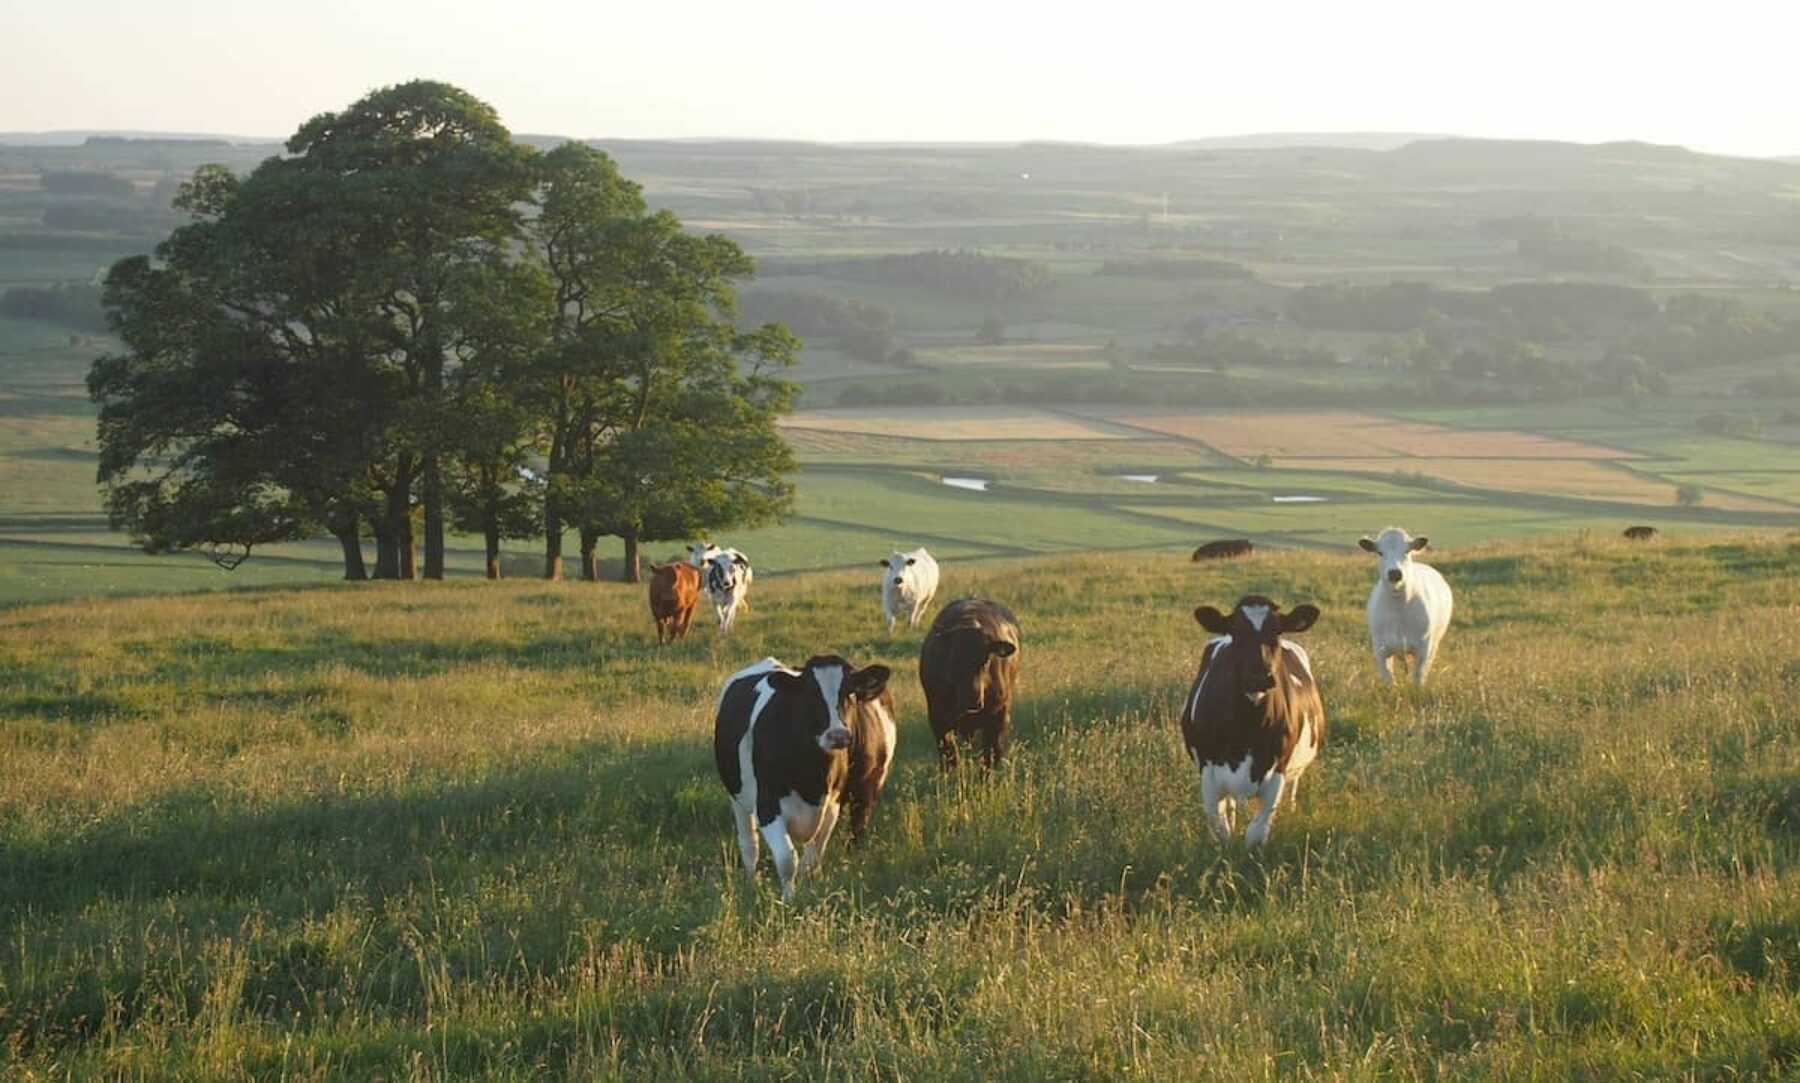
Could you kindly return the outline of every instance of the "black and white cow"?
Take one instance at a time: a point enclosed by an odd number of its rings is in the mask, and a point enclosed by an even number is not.
[[[721,635],[730,632],[739,608],[748,608],[747,595],[754,576],[749,558],[734,548],[720,549],[712,546],[711,552],[701,567],[702,584],[715,609]]]
[[[715,713],[715,758],[720,777],[730,796],[743,865],[753,879],[759,853],[758,832],[768,843],[784,899],[792,897],[797,877],[811,873],[821,858],[841,811],[849,812],[852,843],[859,840],[891,767],[896,743],[896,717],[887,667],[876,663],[859,669],[838,655],[821,655],[796,670],[768,657],[726,679]],[[795,843],[806,847],[797,860]]]
[[[1261,595],[1245,595],[1227,616],[1209,605],[1195,609],[1195,620],[1216,636],[1205,647],[1197,675],[1180,718],[1185,746],[1199,774],[1203,812],[1222,842],[1232,838],[1232,804],[1246,805],[1252,796],[1259,798],[1259,810],[1246,832],[1246,846],[1259,848],[1266,840],[1279,805],[1315,757],[1324,735],[1325,719],[1320,693],[1304,649],[1281,636],[1310,629],[1320,615],[1315,605],[1301,605],[1285,615],[1277,604]]]

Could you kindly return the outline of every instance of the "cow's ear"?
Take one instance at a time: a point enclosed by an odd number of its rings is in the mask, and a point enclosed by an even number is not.
[[[1008,640],[991,640],[988,645],[988,653],[1002,658],[1011,656],[1017,651],[1017,646]]]
[[[1304,632],[1313,627],[1320,615],[1320,611],[1315,605],[1303,604],[1284,614],[1281,620],[1280,631],[1285,634]]]
[[[779,691],[794,692],[803,691],[805,686],[805,673],[792,673],[775,669],[769,675],[769,679],[772,686]]]
[[[1423,536],[1413,538],[1410,545],[1410,550],[1415,552],[1425,549],[1428,543],[1428,538]]]
[[[886,687],[891,675],[889,667],[879,664],[872,664],[852,673],[850,677],[851,690],[858,699],[869,700],[878,697]]]
[[[886,568],[889,566],[889,560],[885,558],[876,562],[880,566]]]
[[[1194,611],[1195,620],[1206,630],[1219,635],[1227,634],[1228,624],[1224,615],[1218,610],[1211,606],[1199,606]]]
[[[733,554],[732,559],[735,564],[741,567],[748,567],[750,563],[746,557],[741,554]]]
[[[1364,550],[1372,553],[1377,551],[1377,547],[1373,540],[1366,536],[1359,539],[1359,546]]]

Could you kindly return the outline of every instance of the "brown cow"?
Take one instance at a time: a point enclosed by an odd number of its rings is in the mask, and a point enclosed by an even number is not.
[[[1660,534],[1656,527],[1648,525],[1634,525],[1626,528],[1623,532],[1623,537],[1636,541],[1643,541],[1655,539]]]
[[[658,564],[653,562],[650,566],[651,574],[648,588],[649,604],[657,629],[659,643],[672,642],[686,635],[700,592],[700,572],[690,564],[681,562]]]
[[[1214,637],[1203,650],[1199,671],[1182,710],[1180,725],[1187,751],[1199,774],[1203,812],[1215,833],[1227,843],[1232,835],[1232,805],[1246,805],[1252,796],[1260,799],[1257,814],[1246,830],[1246,846],[1253,849],[1265,843],[1277,810],[1315,756],[1324,736],[1325,715],[1306,651],[1283,637],[1310,629],[1320,615],[1315,605],[1298,605],[1290,614],[1265,596],[1245,594],[1227,615],[1208,605],[1195,609],[1195,619]]]
[[[1254,545],[1248,538],[1214,540],[1205,543],[1195,550],[1191,558],[1191,562],[1251,555],[1254,551]]]
[[[1010,709],[1018,670],[1019,628],[1011,611],[995,601],[964,597],[947,604],[936,617],[922,643],[918,673],[927,703],[929,722],[937,740],[942,767],[948,771],[958,763],[957,737],[978,742],[981,763],[989,769],[1000,763],[1010,727]]]

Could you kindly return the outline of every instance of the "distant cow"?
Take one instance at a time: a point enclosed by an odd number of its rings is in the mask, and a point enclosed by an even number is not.
[[[909,627],[915,627],[936,593],[939,580],[939,565],[924,547],[906,552],[896,552],[879,563],[883,568],[881,588],[883,606],[888,622],[888,631],[892,635],[899,620],[905,617]]]
[[[802,669],[793,669],[770,657],[727,677],[716,707],[714,760],[730,799],[744,869],[754,879],[759,851],[758,831],[768,844],[784,899],[792,898],[797,877],[810,874],[820,861],[841,811],[848,810],[852,842],[859,840],[890,770],[896,742],[895,714],[887,667],[876,664],[858,669],[839,655],[811,657]],[[806,847],[797,862],[795,843]]]
[[[1194,562],[1250,555],[1254,552],[1254,545],[1248,538],[1211,540],[1196,549],[1190,559]]]
[[[1416,684],[1424,684],[1452,616],[1453,602],[1451,589],[1436,568],[1413,560],[1412,554],[1427,547],[1427,537],[1413,538],[1402,528],[1388,527],[1376,539],[1360,538],[1360,547],[1379,556],[1379,570],[1366,607],[1375,665],[1382,682],[1392,684],[1390,659],[1413,655],[1415,661],[1413,677]]]
[[[650,609],[656,625],[659,643],[672,642],[686,635],[701,589],[701,574],[691,564],[678,562],[667,564],[651,562],[648,592]]]
[[[1634,525],[1626,528],[1622,533],[1625,538],[1636,541],[1645,541],[1657,538],[1659,534],[1658,528],[1648,525]]]
[[[947,604],[935,618],[922,644],[918,673],[927,703],[929,721],[938,745],[941,764],[947,771],[958,764],[957,737],[978,742],[981,763],[990,769],[1001,761],[1010,727],[1012,698],[1017,679],[1020,632],[1012,612],[997,602],[965,597]]]
[[[729,633],[739,609],[747,606],[747,591],[754,575],[748,558],[734,549],[715,549],[703,568],[703,584],[717,614],[719,634]]]
[[[1286,615],[1275,602],[1257,594],[1242,597],[1228,616],[1208,605],[1194,610],[1196,622],[1216,636],[1203,650],[1199,669],[1180,718],[1184,744],[1199,775],[1203,812],[1222,843],[1232,839],[1234,806],[1246,806],[1252,796],[1260,805],[1244,836],[1247,847],[1258,848],[1266,841],[1276,812],[1317,753],[1325,733],[1325,714],[1306,650],[1281,636],[1306,631],[1320,617],[1316,606],[1302,604]]]

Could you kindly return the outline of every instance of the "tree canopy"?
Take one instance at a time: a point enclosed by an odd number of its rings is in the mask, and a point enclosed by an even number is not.
[[[513,141],[490,106],[447,84],[419,81],[376,91],[341,112],[320,114],[246,177],[204,166],[182,188],[175,205],[192,217],[146,257],[121,260],[108,275],[102,300],[125,349],[95,363],[88,385],[100,408],[101,472],[110,515],[151,550],[206,549],[246,554],[256,546],[332,533],[343,547],[346,577],[363,578],[362,538],[375,537],[377,578],[415,576],[415,518],[423,524],[426,578],[444,575],[444,533],[452,526],[486,536],[489,575],[499,575],[498,541],[544,530],[547,575],[559,575],[562,530],[578,527],[591,575],[591,539],[613,534],[626,540],[628,577],[635,577],[636,543],[766,520],[791,506],[793,458],[774,430],[794,391],[773,373],[791,361],[798,343],[779,325],[737,330],[733,283],[754,273],[750,258],[725,237],[689,235],[671,213],[653,212],[605,154],[574,142],[541,155]]]

